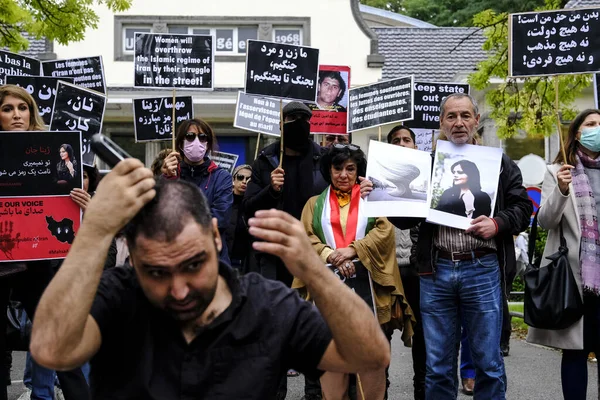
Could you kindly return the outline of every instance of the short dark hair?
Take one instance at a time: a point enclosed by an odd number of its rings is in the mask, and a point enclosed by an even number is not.
[[[319,71],[319,86],[325,78],[329,78],[337,80],[339,84],[341,90],[339,95],[335,98],[335,103],[339,103],[339,102],[344,96],[346,89],[346,84],[339,71]]]
[[[218,150],[217,142],[216,137],[211,127],[208,123],[203,120],[198,118],[182,121],[177,129],[176,140],[176,151],[181,151],[183,147],[183,143],[185,139],[186,134],[191,126],[196,126],[199,132],[207,135],[207,155],[212,152]]]
[[[367,161],[364,153],[361,149],[351,150],[349,147],[339,148],[332,146],[327,153],[323,155],[320,161],[320,171],[325,180],[330,184],[332,183],[331,178],[331,166],[340,166],[349,159],[355,162],[357,166],[357,178],[360,176],[364,177],[366,174]]]
[[[462,167],[463,172],[467,175],[468,179],[467,181],[467,185],[471,191],[481,191],[480,173],[476,164],[470,161],[466,160],[462,160],[453,164],[450,169],[453,174],[453,172],[455,167],[459,165]]]
[[[397,132],[401,130],[405,130],[409,132],[412,139],[415,144],[416,144],[416,136],[414,132],[408,127],[404,125],[400,124],[391,129],[387,136],[387,142],[390,143],[392,142],[393,135]]]
[[[157,239],[171,242],[181,233],[188,221],[192,219],[204,229],[208,230],[212,229],[212,217],[207,199],[196,185],[182,180],[175,181],[167,180],[162,180],[155,186],[156,196],[149,203],[145,205],[127,225],[124,230],[129,248],[134,248],[136,239],[140,234],[151,239]]]

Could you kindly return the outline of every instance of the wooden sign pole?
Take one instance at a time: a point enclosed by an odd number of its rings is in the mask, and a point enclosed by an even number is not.
[[[557,130],[560,142],[560,146],[564,164],[568,164],[567,160],[565,148],[564,139],[562,135],[562,128],[560,115],[559,108],[559,78],[556,74],[554,77],[555,101],[555,109],[557,126]]]
[[[177,89],[173,88],[172,117],[172,147],[173,151],[177,151],[176,146],[176,131],[175,133],[176,125],[175,121],[176,119],[176,115],[175,113],[176,109],[175,105],[176,101],[176,90]]]
[[[254,160],[258,159],[257,158],[260,145],[261,133],[259,132],[258,134],[256,147],[255,152]]]
[[[379,126],[378,129],[378,141],[382,142],[380,141],[382,141],[382,137],[381,126]]]
[[[284,127],[283,114],[283,102],[281,98],[280,101],[280,154],[279,163],[278,167],[281,168],[282,166],[284,151],[284,138],[283,131]]]

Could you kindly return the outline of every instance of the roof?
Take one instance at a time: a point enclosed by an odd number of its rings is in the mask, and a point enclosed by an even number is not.
[[[435,25],[429,23],[421,20],[393,12],[378,8],[362,4],[360,4],[359,8],[361,12],[378,16],[389,19],[394,20],[400,23],[416,27],[427,28],[435,27]]]
[[[437,28],[373,28],[379,38],[379,53],[385,56],[385,61],[382,74],[382,79],[389,79],[414,74],[415,80],[450,82],[457,73],[465,72],[470,73],[476,69],[476,64],[486,58],[486,53],[482,50],[482,46],[485,41],[482,31],[477,28],[451,27],[441,27]]]
[[[35,37],[31,36],[28,33],[24,32],[22,34],[29,42],[29,47],[27,50],[19,52],[21,55],[34,58],[38,58],[39,54],[48,53],[50,50],[47,45],[47,42],[45,38],[36,39]],[[10,49],[6,48],[0,48],[6,51],[10,51]]]
[[[565,8],[578,8],[593,7],[600,6],[600,0],[570,0],[565,6]]]

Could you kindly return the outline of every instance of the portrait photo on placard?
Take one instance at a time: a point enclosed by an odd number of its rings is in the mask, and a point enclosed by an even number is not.
[[[495,205],[501,163],[502,149],[483,146],[467,145],[458,146],[447,141],[439,140],[437,144],[434,163],[431,190],[431,204],[427,221],[438,224],[463,229],[469,228],[471,220],[481,216],[491,216]]]
[[[371,141],[369,145],[366,177],[373,183],[373,189],[366,200],[366,212],[369,217],[393,216],[404,217],[424,217],[428,215],[429,203],[428,198],[431,173],[431,158],[430,153],[376,141]]]
[[[77,161],[81,154],[77,154],[72,145],[68,143],[60,144],[60,148],[56,152],[57,159],[56,168],[56,181],[58,186],[67,189],[71,189],[75,187],[80,179],[80,161]]]
[[[315,102],[308,104],[311,109],[315,110],[337,112],[346,112],[348,105],[348,89],[349,71],[327,70],[319,70],[318,79],[317,92]]]

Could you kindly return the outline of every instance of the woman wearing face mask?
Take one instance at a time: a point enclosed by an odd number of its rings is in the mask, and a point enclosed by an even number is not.
[[[43,292],[53,276],[53,270],[51,261],[39,261],[8,263],[3,263],[0,273],[0,311],[6,310],[10,294],[12,300],[20,301],[28,315],[33,315]],[[0,86],[0,131],[42,131],[46,129],[38,111],[36,102],[27,91],[14,85]],[[89,399],[89,389],[80,368],[74,370],[58,372],[58,376],[66,399]],[[33,363],[31,380],[32,398],[52,400],[54,388],[54,379],[52,371],[45,370]],[[0,315],[0,354],[4,354],[6,347],[6,326],[7,322],[6,311]],[[7,400],[6,386],[2,385],[0,392],[0,400]],[[4,377],[7,373],[5,364],[0,362],[0,376]]]
[[[566,161],[560,152],[552,165],[548,166],[543,184],[541,206],[537,216],[540,227],[549,230],[543,259],[558,250],[560,242],[560,230],[561,226],[569,251],[569,263],[583,299],[584,307],[584,316],[570,327],[560,330],[546,330],[529,327],[527,341],[562,349],[561,377],[564,399],[572,400],[586,399],[588,373],[587,368],[587,358],[590,351],[600,354],[600,236],[597,217],[600,206],[600,109],[589,109],[580,113],[570,125],[565,146]]]
[[[166,157],[161,170],[164,176],[169,179],[179,178],[195,184],[200,188],[208,200],[211,210],[212,216],[218,219],[218,227],[222,237],[223,248],[220,255],[220,259],[229,263],[228,249],[227,251],[225,232],[228,226],[233,202],[233,187],[231,174],[226,170],[218,166],[210,159],[209,155],[216,147],[216,138],[210,125],[201,119],[190,119],[182,122],[178,128],[175,143],[177,151],[171,153]]]

